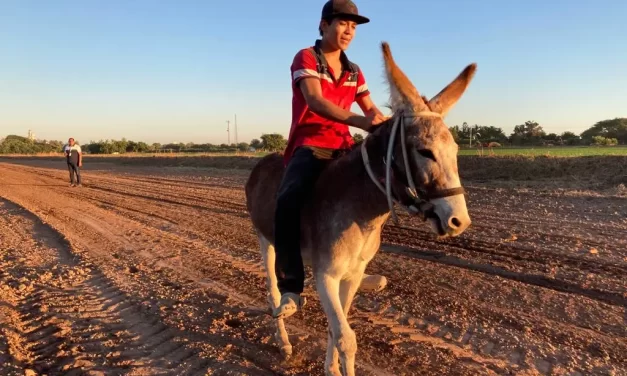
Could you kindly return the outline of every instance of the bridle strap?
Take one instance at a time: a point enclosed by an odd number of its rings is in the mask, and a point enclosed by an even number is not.
[[[464,194],[465,190],[461,187],[439,190],[431,192],[425,192],[417,189],[411,175],[411,170],[407,150],[404,119],[409,118],[414,119],[418,117],[441,117],[441,114],[430,111],[425,111],[419,112],[414,115],[405,115],[402,111],[395,120],[391,131],[386,150],[385,167],[385,188],[377,179],[372,169],[366,147],[367,140],[370,135],[369,133],[362,142],[361,149],[361,153],[364,166],[368,174],[372,181],[386,197],[393,220],[398,224],[398,218],[396,215],[393,203],[400,205],[411,214],[419,214],[424,218],[427,211],[431,210],[432,206],[429,202],[430,200]],[[401,145],[406,175],[407,185],[403,184],[407,193],[410,197],[411,203],[407,204],[403,203],[391,193],[392,170],[394,163],[392,159],[395,138],[399,127],[400,129]]]
[[[388,144],[387,149],[386,164],[385,173],[386,177],[385,180],[386,196],[389,207],[393,218],[395,222],[398,222],[398,219],[394,210],[394,205],[392,204],[391,181],[391,168],[393,147],[396,134],[396,132],[399,126],[404,125],[403,118],[402,116],[399,116],[394,122]]]
[[[439,190],[432,193],[429,192],[424,194],[424,197],[429,200],[448,197],[457,195],[461,195],[465,193],[465,191],[463,187],[456,187],[458,188],[454,188]]]

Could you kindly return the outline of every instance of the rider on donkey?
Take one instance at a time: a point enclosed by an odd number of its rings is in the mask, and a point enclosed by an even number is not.
[[[314,187],[316,180],[328,162],[341,155],[342,150],[349,149],[354,143],[349,130],[351,126],[370,132],[387,119],[372,101],[363,73],[358,66],[349,60],[344,52],[354,38],[357,25],[369,22],[368,18],[360,15],[354,3],[349,0],[329,0],[323,7],[319,30],[321,37],[314,46],[301,50],[295,55],[291,67],[293,99],[292,104],[292,122],[284,158],[286,169],[278,191],[275,221],[276,272],[281,299],[280,304],[273,313],[274,317],[289,317],[303,304],[300,296],[304,288],[304,269],[300,246],[300,210]],[[358,103],[365,116],[355,114],[349,111],[354,102]]]

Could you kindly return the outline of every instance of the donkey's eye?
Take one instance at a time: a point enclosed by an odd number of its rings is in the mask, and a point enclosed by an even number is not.
[[[427,149],[420,149],[419,148],[418,153],[425,158],[427,158],[433,160],[435,163],[436,159],[434,155],[431,150]]]

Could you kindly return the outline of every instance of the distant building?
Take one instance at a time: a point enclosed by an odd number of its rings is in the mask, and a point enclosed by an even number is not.
[[[27,137],[30,141],[34,141],[35,139],[35,135],[32,131],[32,130],[29,129],[28,131],[28,135]]]

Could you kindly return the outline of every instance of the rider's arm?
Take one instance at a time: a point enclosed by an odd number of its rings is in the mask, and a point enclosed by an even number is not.
[[[372,100],[370,93],[363,71],[359,67],[357,82],[357,88],[355,98],[355,100],[365,115],[368,117],[374,118],[377,115],[383,118],[387,118],[377,107]]]
[[[372,116],[376,114],[382,116],[386,117],[385,116],[377,107],[372,100],[370,95],[367,95],[357,98],[356,102],[357,102],[359,106],[366,116]]]
[[[331,102],[322,96],[322,92],[319,78],[309,77],[308,78],[300,80],[300,89],[308,105],[312,111],[326,118],[368,131],[372,123],[365,117],[345,110]]]

